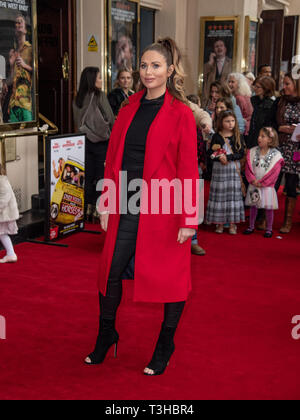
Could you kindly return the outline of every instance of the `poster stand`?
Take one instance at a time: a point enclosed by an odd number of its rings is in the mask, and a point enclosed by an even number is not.
[[[78,232],[83,232],[85,227],[84,216],[85,198],[84,194],[85,174],[85,146],[86,138],[84,134],[71,134],[65,135],[47,137],[46,141],[45,184],[46,195],[45,236],[45,243],[57,244],[57,240]]]

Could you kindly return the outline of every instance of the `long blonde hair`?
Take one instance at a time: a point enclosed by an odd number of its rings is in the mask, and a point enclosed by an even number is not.
[[[182,56],[179,48],[174,40],[168,37],[164,38],[159,38],[157,42],[149,46],[143,51],[142,56],[149,51],[155,51],[159,53],[165,57],[167,63],[168,69],[172,64],[174,67],[174,72],[169,78],[167,83],[167,87],[170,93],[173,97],[186,104],[188,103],[185,93],[184,88],[184,80],[186,76],[184,70],[182,63]],[[141,90],[146,87],[141,84]]]

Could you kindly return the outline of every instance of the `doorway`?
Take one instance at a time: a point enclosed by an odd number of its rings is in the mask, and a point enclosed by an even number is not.
[[[73,131],[72,102],[74,97],[76,68],[75,22],[75,0],[38,0],[37,5],[38,35],[39,79],[39,109],[42,114],[57,125],[60,134],[70,133]]]
[[[75,94],[76,84],[76,48],[75,23],[76,15],[75,0],[38,0],[37,5],[38,43],[39,77],[38,87],[39,91],[39,112],[52,122],[57,126],[60,134],[72,133],[74,129],[72,111],[72,102]],[[42,137],[40,138],[38,147],[39,163],[39,186],[40,194],[43,195],[44,191],[44,146]]]

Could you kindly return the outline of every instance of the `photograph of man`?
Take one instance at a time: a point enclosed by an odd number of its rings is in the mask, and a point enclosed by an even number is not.
[[[203,94],[203,102],[204,106],[207,102],[209,97],[210,87],[213,82],[218,81],[225,82],[228,76],[232,71],[232,59],[227,56],[227,47],[225,41],[221,39],[214,40],[213,49],[209,56],[209,61],[204,64]]]
[[[15,50],[11,50],[10,55],[10,78],[12,85],[12,91],[8,108],[9,118],[9,123],[28,122],[33,121],[32,104],[32,88],[33,56],[32,46],[26,39],[27,32],[26,25],[26,21],[24,16],[20,14],[16,17],[15,26],[15,31],[16,43]]]

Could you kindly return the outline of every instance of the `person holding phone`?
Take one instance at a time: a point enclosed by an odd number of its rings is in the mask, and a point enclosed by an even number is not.
[[[209,98],[211,84],[216,81],[226,82],[228,76],[232,71],[232,59],[227,56],[227,47],[225,41],[222,39],[217,39],[214,43],[213,50],[210,54],[208,63],[207,61],[204,66],[203,94],[203,98],[202,102],[205,107]]]

